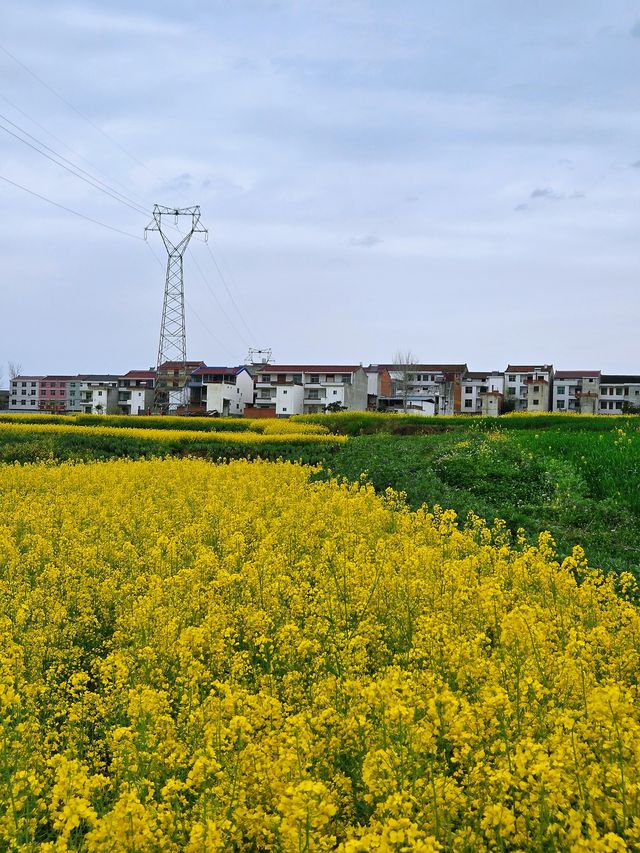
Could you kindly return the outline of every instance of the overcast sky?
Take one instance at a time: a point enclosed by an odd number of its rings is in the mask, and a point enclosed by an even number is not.
[[[509,363],[552,362],[558,368],[640,373],[639,323],[640,285],[640,12],[637,2],[488,0],[484,4],[462,0],[219,0],[72,2],[29,0],[1,4],[0,16],[0,176],[126,234],[86,221],[1,180],[0,374],[12,360],[31,373],[121,372],[156,364],[166,258],[158,233],[140,240],[154,204],[200,205],[212,248],[195,239],[185,261],[188,355],[213,365],[243,362],[249,347],[271,347],[278,362],[347,363],[390,361],[397,350],[410,350],[425,362],[468,362],[470,369],[502,369]],[[145,210],[134,209],[89,186],[8,133],[7,129],[34,145],[44,144]]]

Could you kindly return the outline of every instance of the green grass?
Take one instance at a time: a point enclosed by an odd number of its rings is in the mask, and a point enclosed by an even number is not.
[[[630,569],[640,575],[640,540],[636,532],[640,529],[640,435],[638,431],[578,432],[556,429],[542,431],[516,430],[485,432],[473,429],[429,436],[409,436],[377,435],[356,437],[333,452],[326,465],[335,476],[356,480],[364,471],[368,480],[380,491],[390,487],[401,490],[412,507],[437,504],[454,509],[463,519],[471,511],[490,520],[502,517],[513,532],[522,527],[533,540],[541,530],[551,530],[561,554],[567,554],[576,543],[583,546],[592,564],[608,569]]]
[[[343,412],[334,414],[298,415],[291,418],[292,421],[319,424],[326,427],[332,432],[351,436],[377,434],[416,435],[428,435],[446,431],[476,429],[488,431],[492,429],[537,431],[552,429],[559,429],[569,432],[608,432],[617,427],[627,429],[640,428],[640,415],[602,416],[586,416],[574,414],[545,413],[537,415],[527,414],[515,414],[494,418],[468,415],[426,417],[411,415],[365,412]]]

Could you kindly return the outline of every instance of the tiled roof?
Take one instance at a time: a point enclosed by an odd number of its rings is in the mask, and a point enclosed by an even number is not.
[[[243,370],[247,369],[243,366],[226,367],[222,366],[202,366],[194,370],[192,375],[200,375],[204,374],[219,375],[232,374],[237,375]]]
[[[43,380],[60,380],[64,381],[71,380],[76,380],[78,377],[75,375],[47,375],[42,377]]]
[[[183,366],[183,362],[179,361],[166,361],[160,365],[160,369],[178,369]],[[205,365],[205,362],[200,360],[197,361],[193,360],[187,360],[185,363],[187,368],[192,370],[198,367]]]
[[[543,371],[548,372],[552,369],[552,365],[508,365],[504,373],[528,373],[538,371]]]
[[[410,368],[415,371],[437,373],[464,373],[467,369],[467,364],[429,364],[417,363],[413,364],[391,363],[376,365],[379,368],[390,370],[396,370]]]
[[[556,379],[567,379],[587,377],[599,377],[602,373],[598,370],[557,370],[554,375]]]
[[[314,373],[323,374],[352,373],[360,369],[363,369],[362,365],[275,365],[270,364],[259,367],[258,373],[264,373],[273,374],[278,373],[282,374],[293,373]]]
[[[155,378],[156,372],[153,368],[149,370],[131,370],[119,378],[133,378],[150,379]]]
[[[610,384],[640,384],[640,375],[601,375],[601,383]]]

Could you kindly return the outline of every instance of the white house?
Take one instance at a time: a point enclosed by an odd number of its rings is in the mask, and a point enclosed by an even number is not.
[[[245,366],[231,367],[219,367],[199,366],[191,375],[190,385],[191,393],[191,411],[201,410],[208,414],[217,413],[221,416],[227,416],[238,417],[243,415],[245,407],[253,403],[254,383],[253,378]]]
[[[156,371],[152,369],[147,370],[132,370],[118,378],[118,409],[120,413],[128,415],[141,415],[151,411],[154,403],[154,391]]]
[[[505,400],[513,400],[516,411],[549,411],[551,407],[551,391],[553,379],[553,365],[508,365],[504,372],[505,378]]]
[[[259,409],[272,410],[275,415],[285,417],[295,414],[324,412],[327,406],[336,404],[346,409],[363,411],[367,409],[368,378],[365,371],[361,365],[265,365],[256,372],[254,379],[255,389],[254,405]]]

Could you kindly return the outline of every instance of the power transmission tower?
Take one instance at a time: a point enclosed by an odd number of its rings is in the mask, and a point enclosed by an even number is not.
[[[163,413],[188,404],[188,380],[184,299],[183,256],[194,233],[204,233],[206,242],[208,232],[200,223],[200,206],[195,206],[181,209],[164,207],[156,204],[153,209],[153,220],[145,229],[144,235],[146,240],[148,231],[158,231],[162,238],[168,257],[163,307],[157,362],[154,401],[154,411]],[[186,233],[181,232],[178,228],[179,217],[191,218]],[[168,227],[177,231],[176,236],[167,236]],[[168,222],[168,218],[173,220],[173,226]]]

